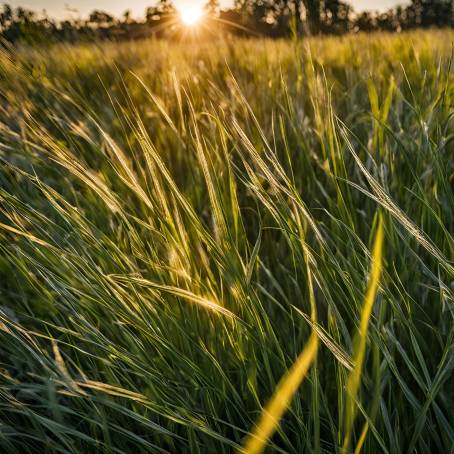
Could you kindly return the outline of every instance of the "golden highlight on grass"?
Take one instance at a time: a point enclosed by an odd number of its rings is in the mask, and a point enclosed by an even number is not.
[[[263,451],[269,438],[275,431],[279,424],[279,420],[287,409],[293,396],[302,382],[309,368],[315,359],[318,347],[318,339],[317,335],[314,331],[310,337],[308,342],[289,371],[282,377],[272,398],[264,409],[260,418],[254,430],[247,438],[243,452],[247,454],[257,454]]]
[[[50,247],[50,244],[43,240],[25,231],[20,230],[12,226],[7,225],[0,222],[0,228],[24,237],[31,241],[35,243],[43,246]]]
[[[354,341],[353,362],[354,366],[348,377],[347,388],[347,397],[345,419],[346,417],[343,447],[343,452],[346,453],[350,447],[351,433],[356,414],[356,399],[361,381],[361,375],[364,361],[366,346],[368,326],[373,306],[377,292],[382,269],[382,260],[384,233],[382,216],[380,213],[372,254],[372,266],[361,316],[360,325]],[[367,432],[367,428],[362,434],[358,444],[360,448],[364,441]],[[358,448],[355,452],[359,452]]]
[[[260,419],[252,432],[248,435],[243,452],[247,454],[259,454],[265,449],[268,439],[271,437],[278,427],[280,419],[289,406],[294,395],[304,379],[310,367],[315,360],[318,348],[318,336],[316,331],[312,327],[312,332],[308,342],[290,369],[281,379],[272,398],[263,410]],[[311,309],[311,320],[315,326],[317,321],[315,299],[311,272],[309,264],[312,258],[303,238],[301,242],[305,258],[308,283],[309,297]],[[299,225],[302,238],[304,234],[300,224]]]
[[[359,454],[365,441],[369,426],[368,422],[366,422],[363,427],[362,431],[357,444],[354,451],[354,454]]]

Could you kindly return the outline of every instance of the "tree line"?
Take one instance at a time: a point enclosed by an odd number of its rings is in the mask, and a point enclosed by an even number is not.
[[[408,6],[398,6],[383,12],[373,11],[355,12],[349,3],[338,0],[235,0],[233,7],[221,10],[216,0],[208,0],[204,8],[205,13],[200,25],[199,33],[205,31],[211,34],[228,33],[245,36],[254,35],[276,37],[282,37],[294,35],[341,34],[352,32],[392,31],[397,32],[413,28],[442,27],[454,27],[454,0],[412,0]],[[126,11],[121,18],[117,18],[104,11],[95,10],[86,18],[69,19],[58,21],[51,18],[45,13],[38,14],[33,11],[20,7],[14,9],[5,3],[0,9],[0,36],[2,40],[11,42],[22,41],[30,43],[108,39],[112,40],[135,39],[153,36],[158,37],[178,37],[185,33],[177,10],[170,0],[159,0],[157,4],[146,9],[144,16],[141,20],[133,19],[130,10]]]

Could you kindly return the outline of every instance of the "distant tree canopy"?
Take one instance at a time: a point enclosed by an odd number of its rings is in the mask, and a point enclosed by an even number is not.
[[[349,3],[339,0],[234,0],[233,8],[221,9],[217,0],[208,0],[204,9],[205,16],[199,27],[199,37],[203,31],[212,36],[221,33],[278,37],[294,35],[334,34],[338,35],[350,32],[397,31],[420,27],[454,27],[454,0],[412,0],[408,6],[398,6],[385,12],[371,11],[356,13]],[[70,19],[58,22],[48,17],[45,13],[41,14],[19,7],[14,9],[5,3],[0,9],[0,37],[8,42],[22,41],[33,43],[103,39],[135,39],[149,36],[166,37],[180,37],[184,31],[178,12],[170,0],[160,0],[153,6],[148,7],[142,20],[133,19],[129,10],[125,11],[121,19],[116,19],[105,11],[95,10],[85,19]]]
[[[113,24],[114,22],[114,17],[105,12],[98,10],[94,10],[89,16],[89,23],[94,24],[98,26],[103,26],[107,27]]]

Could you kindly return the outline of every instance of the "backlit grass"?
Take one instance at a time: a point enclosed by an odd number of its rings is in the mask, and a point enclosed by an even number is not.
[[[454,442],[452,402],[454,262],[454,82],[451,62],[453,31],[429,31],[390,35],[384,34],[311,39],[306,41],[232,40],[198,43],[153,41],[2,50],[0,63],[0,448],[6,452],[171,452],[218,453],[239,451],[288,453],[319,452],[449,452]]]

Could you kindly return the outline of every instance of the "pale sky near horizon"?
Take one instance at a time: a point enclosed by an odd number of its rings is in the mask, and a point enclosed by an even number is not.
[[[96,9],[102,10],[119,17],[128,9],[132,11],[132,15],[136,18],[143,18],[146,7],[154,5],[157,0],[131,0],[127,1],[119,0],[9,0],[8,2],[0,1],[0,4],[7,3],[14,7],[21,6],[39,12],[46,10],[48,15],[54,18],[61,19],[69,16],[76,17],[78,16],[85,17],[92,11]],[[349,0],[349,3],[354,7],[355,11],[367,10],[384,10],[400,4],[409,3],[405,0]],[[191,4],[203,4],[206,0],[174,0],[173,3],[178,7]],[[220,0],[221,6],[228,6],[233,4],[233,0]]]

